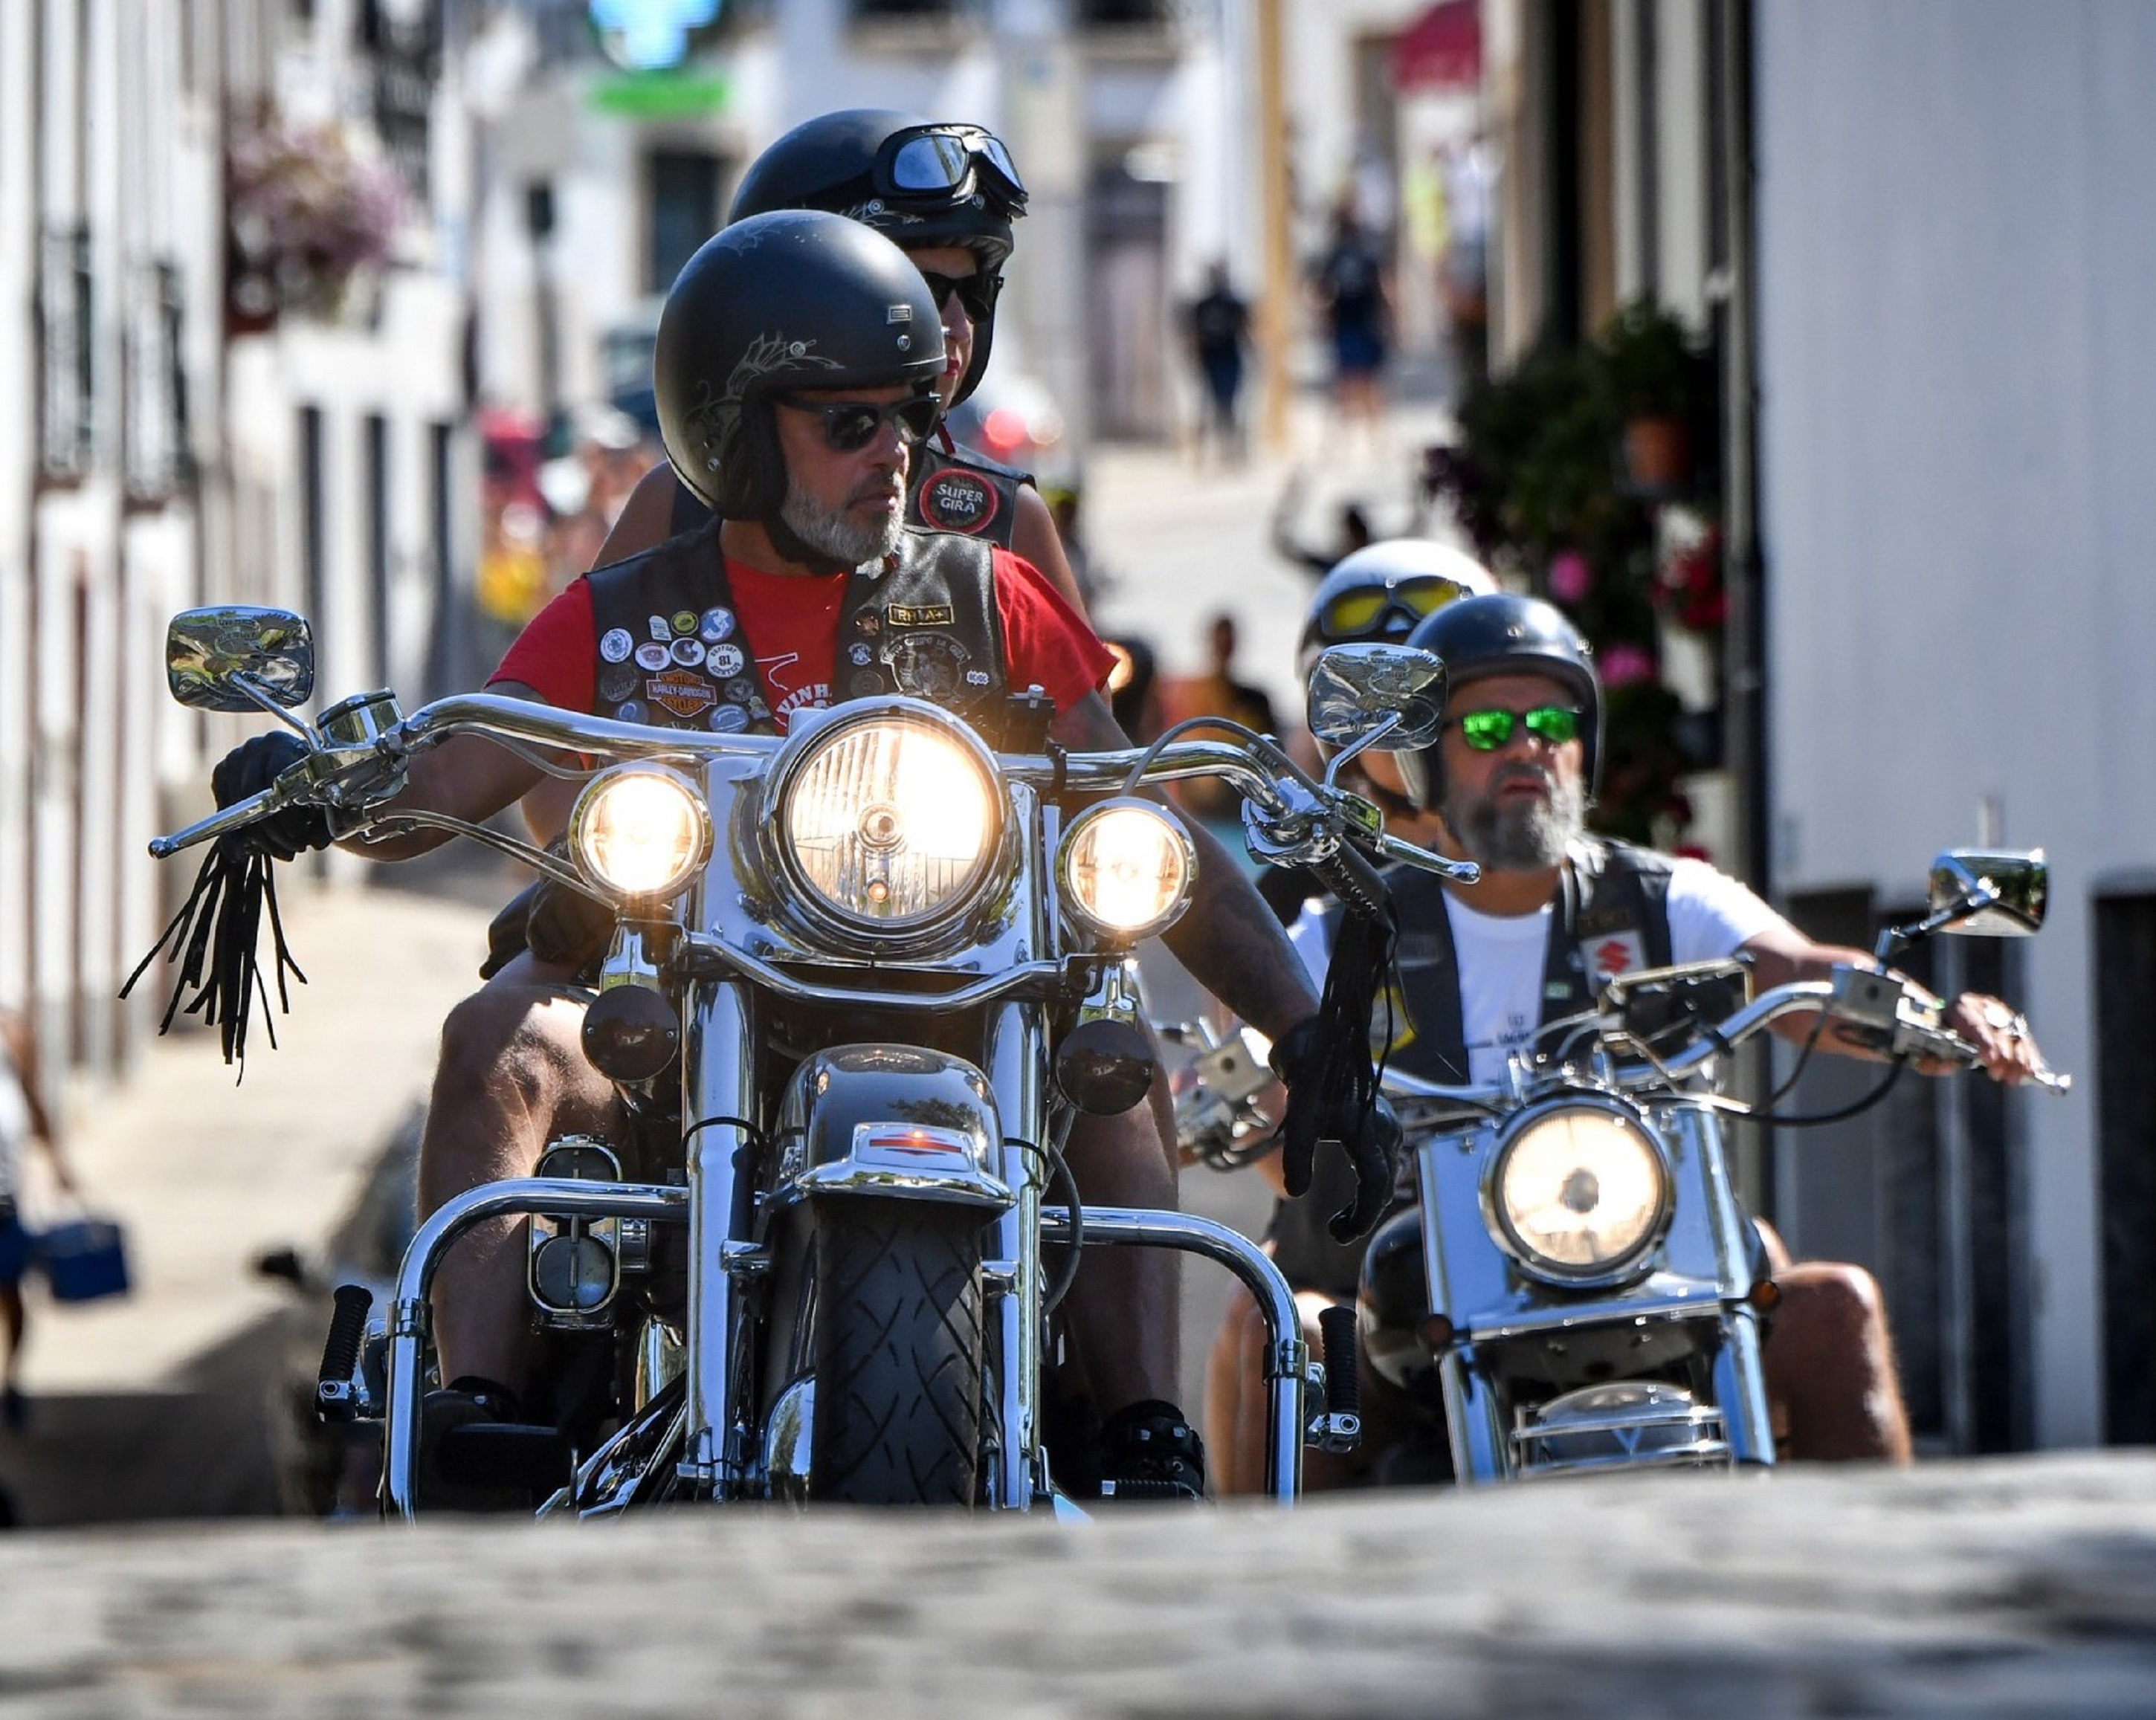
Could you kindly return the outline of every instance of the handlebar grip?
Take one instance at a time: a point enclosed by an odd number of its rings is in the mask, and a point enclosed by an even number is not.
[[[275,787],[264,789],[172,834],[152,839],[147,846],[152,858],[162,860],[183,850],[251,824],[270,809]]]
[[[1375,866],[1356,849],[1343,841],[1323,860],[1312,865],[1308,870],[1351,910],[1368,918],[1383,919],[1391,906],[1389,889]]]
[[[1322,1309],[1318,1315],[1323,1353],[1327,1412],[1337,1415],[1356,1416],[1359,1415],[1359,1382],[1358,1367],[1357,1313],[1352,1307],[1336,1306]]]

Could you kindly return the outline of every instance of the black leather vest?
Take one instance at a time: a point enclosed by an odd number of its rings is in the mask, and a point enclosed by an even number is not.
[[[1673,863],[1667,856],[1620,842],[1593,838],[1573,845],[1546,949],[1541,1021],[1545,1024],[1590,1008],[1608,972],[1668,965],[1672,957],[1666,896]],[[1386,873],[1399,915],[1398,984],[1389,987],[1391,1011],[1389,1066],[1426,1080],[1456,1085],[1468,1081],[1468,1059],[1456,956],[1441,882],[1430,873],[1398,865]],[[1270,1230],[1277,1263],[1293,1285],[1346,1298],[1354,1295],[1367,1239],[1344,1246],[1332,1240],[1326,1222],[1353,1194],[1353,1180],[1337,1153],[1321,1154],[1312,1190],[1302,1200],[1279,1202]],[[1372,1029],[1374,1051],[1387,1030],[1386,997],[1381,993]],[[1340,907],[1330,903],[1326,911],[1327,947]]]
[[[774,726],[752,649],[745,639],[718,542],[721,522],[708,518],[705,524],[631,558],[588,574],[594,616],[596,713],[626,721],[723,732],[772,732]],[[902,693],[927,700],[993,732],[1009,689],[989,546],[947,534],[907,531],[896,552],[847,575],[828,681],[832,704],[878,694]]]
[[[907,523],[916,528],[977,538],[1008,550],[1012,547],[1020,490],[1031,482],[1031,475],[1004,465],[940,435],[921,449],[911,463]],[[678,535],[695,529],[710,519],[710,511],[676,480],[670,531]]]

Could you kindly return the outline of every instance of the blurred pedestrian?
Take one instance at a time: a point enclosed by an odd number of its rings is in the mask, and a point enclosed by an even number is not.
[[[1447,214],[1446,238],[1440,265],[1440,291],[1448,319],[1460,391],[1487,378],[1488,340],[1486,289],[1487,252],[1493,172],[1491,149],[1482,133],[1473,137],[1445,148],[1440,159]]]
[[[1233,290],[1227,264],[1222,259],[1209,266],[1207,292],[1192,304],[1187,315],[1187,334],[1205,398],[1196,441],[1198,458],[1202,465],[1209,439],[1214,443],[1224,463],[1241,464],[1247,448],[1239,408],[1249,336],[1249,305]]]
[[[11,1430],[20,1430],[27,1417],[27,1402],[18,1384],[28,1321],[20,1284],[29,1260],[30,1240],[20,1216],[25,1141],[40,1142],[49,1158],[56,1183],[62,1190],[72,1193],[75,1186],[38,1089],[36,1046],[27,1021],[11,1012],[0,1012],[0,1332],[4,1332],[7,1350],[0,1366],[0,1420]]]
[[[1345,429],[1363,423],[1375,439],[1385,412],[1384,374],[1389,352],[1391,304],[1382,246],[1358,214],[1356,195],[1351,187],[1336,201],[1328,247],[1310,271],[1312,290],[1326,318],[1333,355],[1335,406]]]
[[[1170,724],[1203,716],[1226,717],[1263,734],[1276,733],[1276,712],[1265,691],[1236,678],[1234,661],[1239,644],[1238,625],[1232,614],[1223,612],[1212,616],[1206,630],[1209,665],[1205,673],[1175,681],[1163,692],[1163,714]],[[1209,778],[1175,783],[1170,790],[1180,804],[1209,822],[1235,823],[1240,819],[1240,795],[1227,783]]]
[[[1375,542],[1375,533],[1360,502],[1351,498],[1341,502],[1334,537],[1330,544],[1312,546],[1303,543],[1296,535],[1295,516],[1299,511],[1306,485],[1301,472],[1292,473],[1281,493],[1271,519],[1271,541],[1276,552],[1286,560],[1299,565],[1314,578],[1322,578],[1342,559]]]

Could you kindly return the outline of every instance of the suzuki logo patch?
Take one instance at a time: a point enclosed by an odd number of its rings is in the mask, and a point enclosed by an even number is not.
[[[1645,967],[1643,940],[1638,932],[1617,932],[1592,940],[1582,947],[1589,973],[1599,980],[1606,980]]]

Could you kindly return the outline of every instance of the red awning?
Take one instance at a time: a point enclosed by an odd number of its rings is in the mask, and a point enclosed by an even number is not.
[[[1392,80],[1395,90],[1473,87],[1480,85],[1481,69],[1481,0],[1439,0],[1394,41],[1391,57]]]

